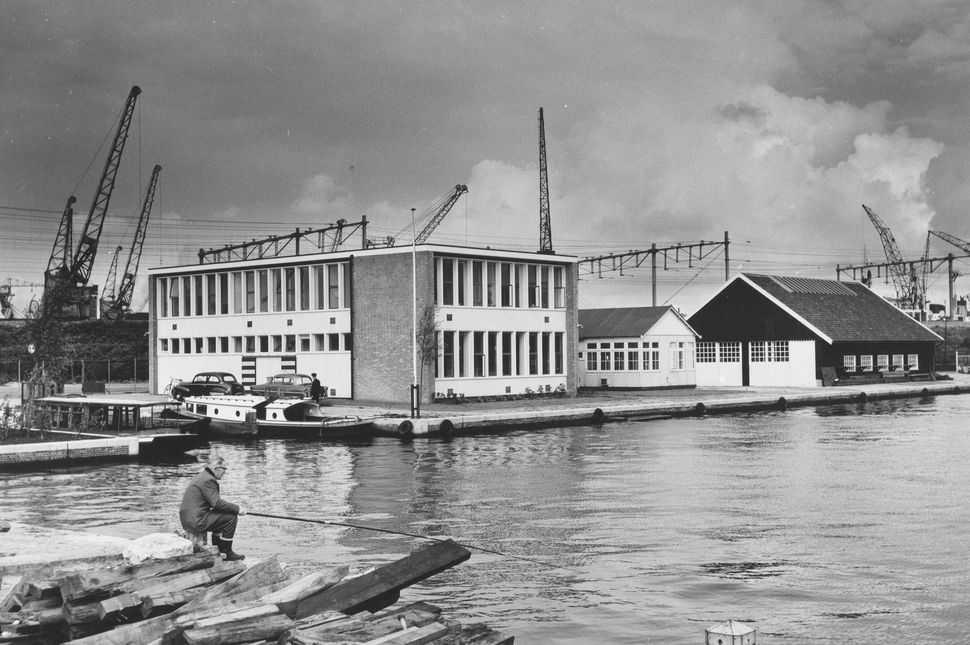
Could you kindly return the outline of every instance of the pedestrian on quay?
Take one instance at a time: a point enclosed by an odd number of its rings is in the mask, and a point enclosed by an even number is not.
[[[221,498],[219,482],[228,470],[224,457],[210,456],[204,470],[193,478],[184,493],[179,512],[181,525],[187,531],[201,533],[212,532],[212,542],[227,561],[245,560],[245,556],[233,551],[233,540],[239,516],[245,515],[247,511],[241,506],[227,501]]]
[[[317,373],[311,373],[313,380],[310,389],[310,396],[315,402],[319,402],[321,394],[321,385],[320,381],[317,377]]]

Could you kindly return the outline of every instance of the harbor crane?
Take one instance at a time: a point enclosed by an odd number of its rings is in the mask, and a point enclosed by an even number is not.
[[[161,166],[157,164],[153,170],[146,193],[136,229],[133,243],[128,255],[120,286],[115,292],[115,283],[117,260],[122,247],[118,247],[118,252],[114,256],[105,291],[101,301],[101,313],[103,318],[114,320],[127,316],[130,312],[136,277],[144,242]]]
[[[548,180],[548,173],[546,157],[546,147],[544,126],[543,110],[540,106],[538,114],[539,130],[539,159],[540,181],[540,244],[539,253],[555,254],[552,246],[551,223]]]
[[[925,304],[925,288],[915,268],[915,262],[905,262],[890,230],[873,210],[863,204],[862,207],[879,234],[887,260],[887,270],[892,279],[896,293],[899,309],[914,309],[922,312]]]
[[[137,97],[142,92],[138,86],[133,86],[128,96],[90,209],[76,247],[72,250],[72,233],[73,203],[77,200],[72,196],[68,201],[45,275],[45,292],[57,285],[70,289],[66,304],[78,315],[83,315],[90,301],[96,294],[96,288],[87,288],[91,273],[122,154],[127,137]]]
[[[447,196],[434,205],[430,209],[433,214],[430,220],[415,237],[414,244],[423,244],[437,227],[462,195],[468,192],[467,186],[463,185],[456,185],[453,191]]]

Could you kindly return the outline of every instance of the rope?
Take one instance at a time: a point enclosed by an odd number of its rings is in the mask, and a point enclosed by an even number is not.
[[[322,520],[276,515],[247,511],[247,515],[258,517],[335,526],[393,534],[446,543],[446,539],[412,533],[404,531],[385,529],[354,524]],[[582,573],[581,571],[567,567],[549,564],[544,562],[481,547],[458,543],[462,547],[509,558],[515,559],[550,568],[566,570],[576,573]]]

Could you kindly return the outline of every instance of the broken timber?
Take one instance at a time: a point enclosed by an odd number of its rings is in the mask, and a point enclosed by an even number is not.
[[[440,540],[417,549],[406,557],[351,577],[346,567],[325,568],[297,578],[284,570],[274,555],[247,568],[244,564],[225,562],[212,552],[154,561],[140,565],[93,569],[65,574],[47,568],[27,573],[3,603],[5,613],[0,613],[1,642],[47,645],[66,642],[88,645],[224,645],[270,641],[286,645],[318,645],[325,642],[378,642],[386,644],[510,645],[514,641],[482,625],[466,626],[442,618],[440,610],[423,602],[381,612],[398,600],[401,590],[470,559],[470,552],[451,540]]]

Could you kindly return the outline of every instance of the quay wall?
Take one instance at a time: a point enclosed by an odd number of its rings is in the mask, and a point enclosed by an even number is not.
[[[785,390],[776,395],[762,391],[755,395],[721,394],[706,397],[703,391],[697,389],[695,398],[659,399],[650,402],[642,401],[619,402],[606,400],[600,405],[566,407],[562,405],[543,408],[537,403],[535,408],[510,411],[463,411],[457,405],[454,414],[438,409],[421,419],[410,420],[411,428],[399,418],[377,419],[375,423],[379,434],[404,436],[461,433],[519,428],[534,428],[561,425],[579,425],[627,420],[632,417],[676,417],[772,410],[784,411],[788,408],[859,403],[880,400],[946,395],[970,394],[970,383],[940,382],[859,388],[815,388],[794,392]]]
[[[139,453],[139,437],[106,438],[68,441],[9,445],[0,447],[0,468],[29,464],[83,461],[95,461],[126,460],[137,457]]]

